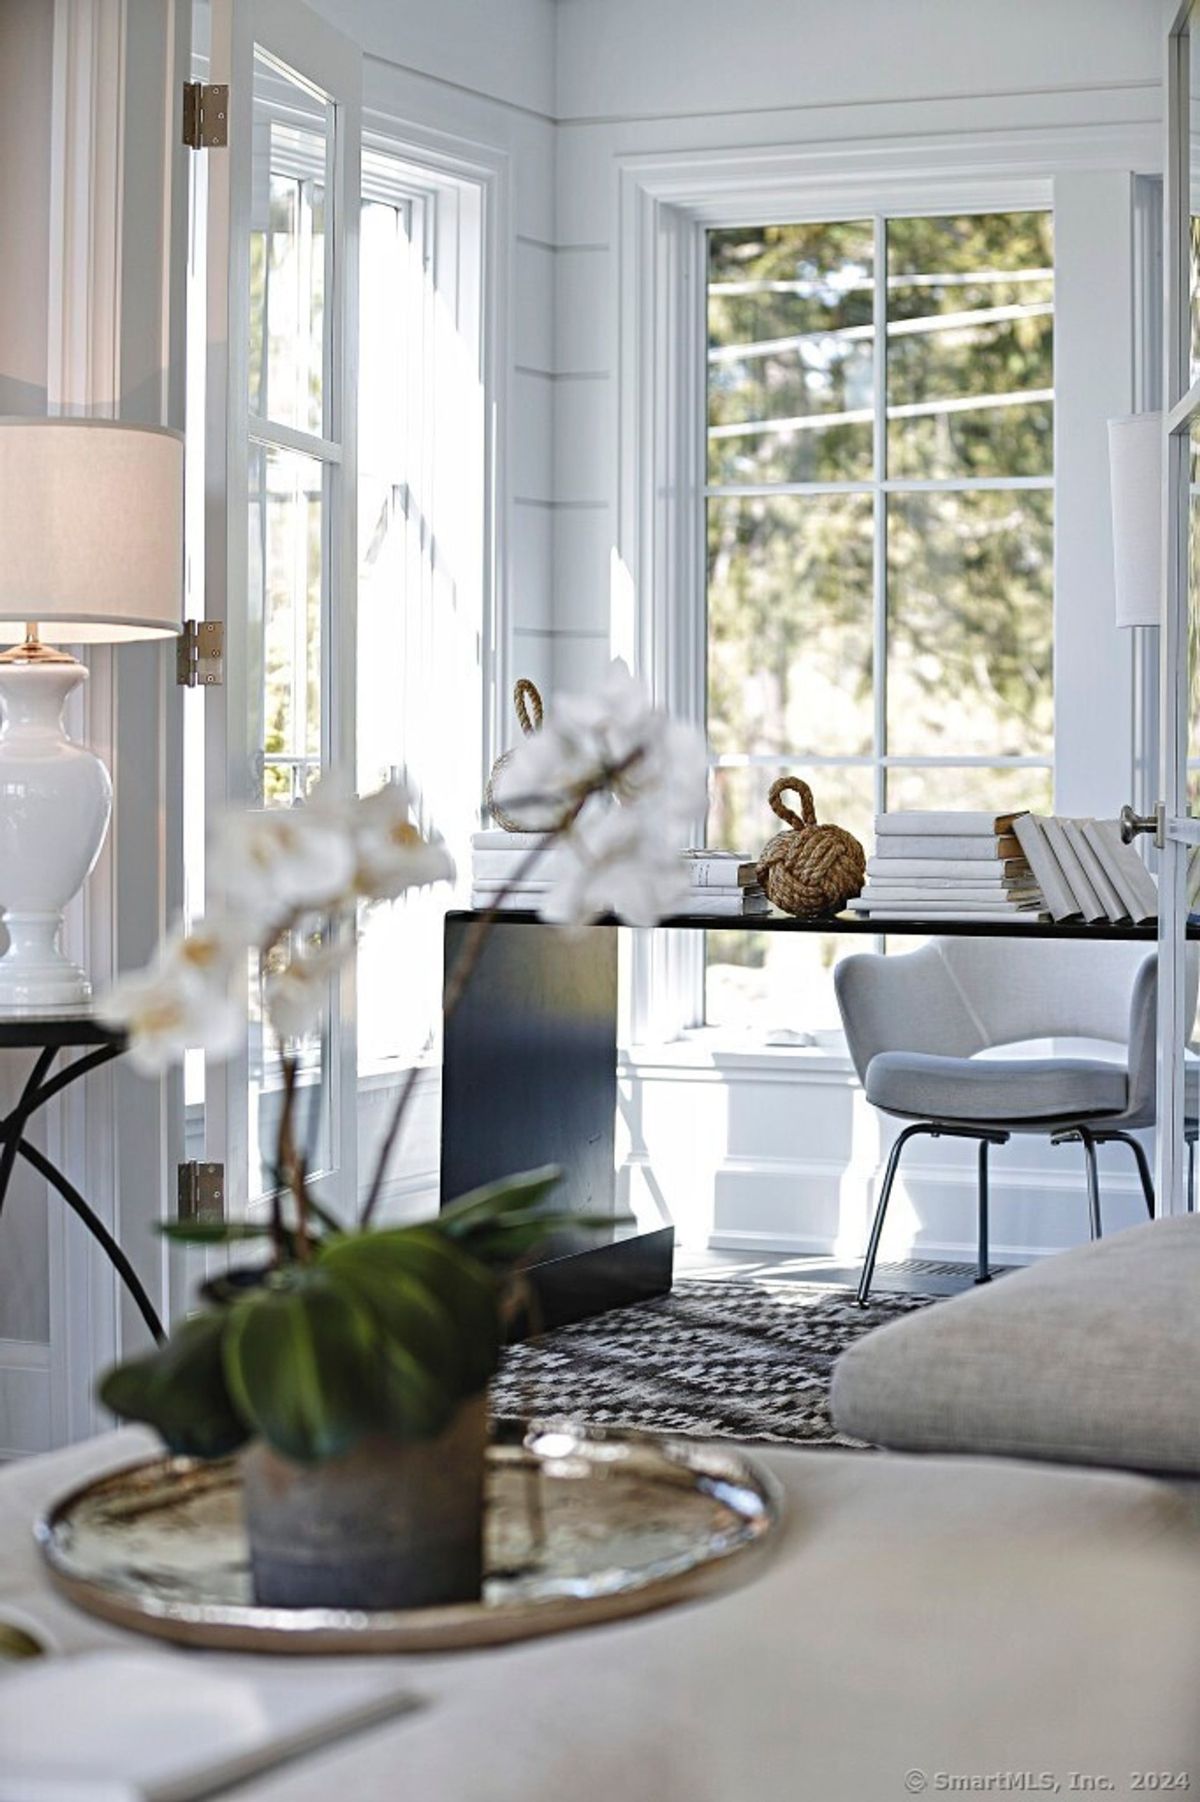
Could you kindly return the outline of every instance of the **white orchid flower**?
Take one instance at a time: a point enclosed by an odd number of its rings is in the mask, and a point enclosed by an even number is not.
[[[181,1059],[186,1051],[197,1048],[218,1059],[230,1055],[245,1031],[245,1012],[232,1000],[224,979],[212,982],[181,958],[157,963],[146,970],[119,979],[96,1004],[96,1016],[102,1023],[128,1032],[130,1062],[141,1074],[156,1075]]]
[[[295,912],[327,909],[351,895],[356,861],[352,832],[338,807],[313,805],[229,815],[221,822],[214,837],[210,863],[214,885],[232,911],[262,928],[279,924]]]
[[[577,826],[564,842],[575,854],[539,906],[543,920],[578,927],[610,912],[630,925],[650,926],[666,915],[682,910],[689,892],[687,875],[677,847],[664,833],[662,820],[643,805],[615,805]]]
[[[355,886],[357,893],[368,900],[391,900],[411,888],[454,879],[456,866],[441,841],[425,839],[411,820],[411,800],[404,785],[396,780],[358,801],[354,816],[354,838],[356,855]]]
[[[222,987],[237,973],[246,969],[248,953],[257,936],[249,923],[230,917],[214,916],[200,920],[189,929],[178,928],[160,943],[153,964],[162,973],[177,968],[201,982]]]
[[[494,779],[495,798],[503,808],[520,812],[521,820],[535,830],[553,830],[560,825],[579,796],[611,772],[609,787],[622,800],[652,803],[670,822],[686,822],[702,811],[706,800],[707,760],[702,734],[654,707],[645,688],[616,659],[595,693],[555,697],[540,731],[523,740]]]
[[[293,957],[285,967],[267,977],[264,993],[265,1006],[274,1031],[281,1041],[302,1039],[317,1030],[328,1002],[331,981],[340,973],[354,946],[349,939],[341,942],[322,946],[310,953]]]

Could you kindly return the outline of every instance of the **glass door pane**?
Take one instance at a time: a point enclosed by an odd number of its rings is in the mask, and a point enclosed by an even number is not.
[[[348,229],[358,202],[361,74],[360,52],[305,7],[273,0],[214,0],[212,78],[230,83],[230,144],[210,170],[210,255],[225,255],[226,317],[211,322],[209,392],[225,405],[225,436],[209,430],[209,493],[227,496],[223,533],[209,539],[226,629],[225,686],[206,697],[210,710],[209,813],[231,806],[273,810],[306,805],[324,775],[352,784],[354,608],[354,397],[347,380],[347,322],[355,296],[357,230]],[[262,998],[267,972],[253,958],[248,972],[248,1032],[244,1048],[232,1062],[208,1073],[208,1096],[220,1089],[220,1106],[211,1109],[206,1156],[224,1160],[231,1213],[264,1208],[277,1179],[271,1162],[283,1090],[281,1048],[270,1033]],[[340,1006],[353,978],[330,986],[325,1029],[297,1049],[304,1147],[319,1190],[335,1205],[355,1191],[354,1135],[339,1130],[348,1113],[341,1087],[353,1074],[353,1011]],[[322,929],[315,919],[296,924],[305,938]]]

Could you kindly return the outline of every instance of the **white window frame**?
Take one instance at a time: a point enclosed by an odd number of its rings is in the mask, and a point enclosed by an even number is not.
[[[990,134],[986,139],[906,140],[620,158],[617,171],[620,347],[618,418],[618,549],[622,586],[613,596],[613,650],[636,666],[660,704],[703,727],[706,701],[705,558],[704,521],[707,398],[705,233],[711,228],[897,214],[1054,210],[1056,217],[1056,557],[1061,538],[1063,471],[1059,457],[1062,302],[1057,224],[1060,183],[1092,178],[1130,186],[1124,269],[1130,271],[1130,333],[1122,341],[1126,410],[1134,406],[1133,295],[1145,273],[1133,255],[1145,239],[1132,228],[1135,173],[1159,171],[1160,150],[1154,129],[1126,125]],[[1137,745],[1132,664],[1128,644],[1104,646],[1108,671],[1129,724],[1128,742],[1113,732],[1111,710],[1082,704],[1082,679],[1057,680],[1058,667],[1083,642],[1080,590],[1112,572],[1106,533],[1088,551],[1078,541],[1072,489],[1072,593],[1055,579],[1055,805],[1070,811],[1070,783],[1062,779],[1063,758],[1101,760],[1116,785],[1131,789],[1134,769],[1146,761]],[[703,1020],[704,935],[658,932],[633,934],[626,1043],[663,1043]]]

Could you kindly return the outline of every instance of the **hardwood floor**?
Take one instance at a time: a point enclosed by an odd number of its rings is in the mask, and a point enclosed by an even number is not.
[[[695,1252],[679,1249],[675,1258],[675,1276],[680,1279],[761,1282],[776,1286],[789,1282],[827,1287],[854,1289],[859,1279],[859,1264],[847,1264],[832,1257],[783,1255],[767,1256],[749,1252],[708,1250]],[[931,1295],[953,1295],[974,1286],[974,1265],[913,1259],[877,1264],[873,1287],[883,1292]]]

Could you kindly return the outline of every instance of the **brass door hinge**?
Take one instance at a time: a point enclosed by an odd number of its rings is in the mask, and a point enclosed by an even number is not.
[[[223,685],[224,625],[220,622],[189,620],[185,622],[177,644],[176,685],[191,687]]]
[[[183,83],[182,142],[190,148],[222,148],[228,146],[228,113],[229,91],[228,84]]]
[[[223,1164],[192,1161],[178,1165],[178,1195],[177,1216],[180,1221],[195,1222],[222,1222],[225,1218],[225,1174]]]

